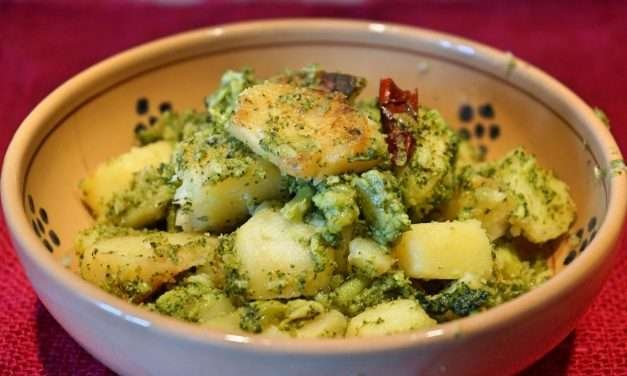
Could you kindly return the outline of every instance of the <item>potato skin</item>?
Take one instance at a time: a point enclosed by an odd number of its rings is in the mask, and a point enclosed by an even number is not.
[[[285,174],[302,178],[317,178],[344,173],[365,171],[381,163],[387,156],[387,145],[376,123],[350,105],[342,94],[330,93],[308,88],[267,82],[250,88],[240,94],[238,106],[227,129],[230,134],[246,144],[256,153],[275,164]]]

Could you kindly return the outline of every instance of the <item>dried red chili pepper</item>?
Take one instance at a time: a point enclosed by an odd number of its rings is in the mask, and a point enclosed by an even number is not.
[[[383,130],[387,135],[388,150],[392,156],[393,163],[398,166],[403,166],[408,162],[415,150],[416,140],[411,132],[403,128],[399,122],[394,116],[394,114],[407,113],[415,120],[418,107],[418,96],[417,89],[413,91],[400,89],[389,77],[380,81],[379,95],[378,102],[381,110]]]

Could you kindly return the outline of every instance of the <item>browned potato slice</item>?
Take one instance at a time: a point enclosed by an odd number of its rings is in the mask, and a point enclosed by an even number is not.
[[[341,94],[325,92],[308,88],[300,88],[289,85],[266,82],[249,88],[240,94],[238,106],[227,129],[229,133],[249,146],[253,151],[277,165],[283,173],[302,178],[317,178],[349,172],[357,172],[367,170],[382,162],[387,157],[387,146],[377,124],[351,106]]]

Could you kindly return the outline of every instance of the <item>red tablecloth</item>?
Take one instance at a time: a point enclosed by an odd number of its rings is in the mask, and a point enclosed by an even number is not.
[[[498,4],[468,1],[433,1],[421,3],[407,2],[343,0],[332,6],[332,1],[274,2],[237,1],[236,5],[220,2],[179,1],[182,5],[166,5],[174,1],[87,1],[55,0],[37,3],[0,1],[0,150],[2,156],[18,124],[43,97],[61,83],[86,67],[114,53],[154,38],[189,29],[245,19],[300,16],[365,18],[416,25],[458,34],[510,51],[545,70],[563,82],[589,103],[603,108],[612,121],[612,130],[624,154],[627,150],[627,105],[625,91],[627,82],[627,2],[560,2],[548,4],[537,2],[502,2]],[[10,244],[4,221],[0,216],[0,374],[110,374],[107,369],[78,346],[55,321],[38,300],[27,280]],[[623,242],[618,261],[601,294],[570,336],[552,352],[525,372],[531,375],[596,375],[627,374],[627,242]]]

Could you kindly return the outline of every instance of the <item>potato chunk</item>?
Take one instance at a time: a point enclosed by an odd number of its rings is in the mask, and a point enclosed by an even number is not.
[[[253,154],[245,145],[229,136],[213,129],[208,129],[188,137],[177,145],[173,157],[176,175],[181,184],[176,191],[174,201],[179,207],[176,216],[175,224],[185,231],[206,231],[219,232],[230,231],[249,216],[248,205],[261,203],[266,200],[278,198],[281,194],[280,174],[277,168],[270,163]]]
[[[509,153],[499,163],[496,173],[496,179],[503,182],[517,200],[517,205],[510,218],[511,227],[510,232],[514,235],[522,234],[528,240],[535,243],[541,243],[555,238],[566,232],[575,218],[575,205],[570,195],[568,186],[556,177],[551,171],[543,169],[538,165],[535,157],[520,147]]]
[[[361,336],[361,337],[390,335],[409,331],[427,328],[436,325],[436,321],[428,316],[417,301],[408,299],[401,299],[393,301],[382,303],[366,310],[360,314],[352,318],[349,322],[346,333],[346,337],[350,337]]]
[[[370,169],[384,160],[387,154],[387,147],[383,135],[379,132],[377,124],[351,106],[341,94],[325,92],[302,87],[267,82],[250,88],[240,94],[238,106],[227,129],[229,133],[249,146],[253,151],[275,164],[283,173],[302,178],[316,178],[350,172],[357,172]]]
[[[353,271],[371,278],[377,277],[387,272],[393,265],[396,261],[389,253],[388,248],[381,245],[370,239],[358,237],[352,240],[349,244],[349,248],[348,263]]]
[[[482,228],[480,222],[476,220],[467,221],[422,223],[412,225],[411,230],[403,234],[393,251],[399,261],[399,265],[410,277],[422,279],[458,279],[469,273],[479,277],[489,277],[492,270],[492,248],[486,233]]]
[[[291,298],[301,296],[312,296],[328,285],[334,268],[334,249],[323,246],[317,239],[314,227],[307,224],[290,222],[277,210],[265,207],[258,210],[255,215],[237,230],[233,244],[233,250],[237,264],[232,266],[247,283],[246,296],[250,299],[262,299]],[[235,281],[228,279],[233,273],[227,273],[227,287]]]
[[[120,297],[135,302],[141,301],[165,283],[171,281],[174,276],[194,266],[202,265],[214,257],[214,252],[218,244],[215,238],[197,234],[149,232],[107,227],[96,227],[80,234],[75,248],[80,261],[80,275],[86,280]]]
[[[131,184],[136,174],[147,168],[156,167],[163,163],[168,163],[170,159],[172,151],[172,147],[170,143],[163,141],[141,147],[137,147],[128,152],[110,160],[98,166],[96,170],[89,176],[80,182],[80,187],[83,200],[97,219],[104,216],[107,209],[107,205],[114,196],[127,190]]]

